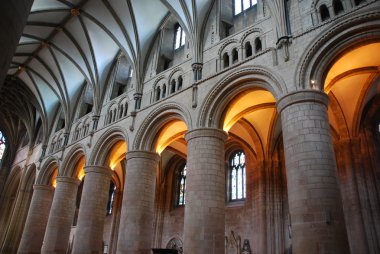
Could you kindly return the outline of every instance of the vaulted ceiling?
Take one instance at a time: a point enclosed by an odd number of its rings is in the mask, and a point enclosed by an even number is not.
[[[201,35],[214,0],[35,0],[22,35],[11,63],[8,73],[15,80],[22,81],[32,93],[39,106],[45,127],[51,129],[58,108],[62,108],[68,127],[72,123],[77,100],[86,85],[92,86],[95,113],[99,113],[111,70],[119,54],[124,54],[133,66],[137,82],[137,92],[143,92],[143,78],[147,59],[155,39],[161,26],[168,15],[173,14],[187,33],[193,53],[193,61],[199,61],[201,49]]]

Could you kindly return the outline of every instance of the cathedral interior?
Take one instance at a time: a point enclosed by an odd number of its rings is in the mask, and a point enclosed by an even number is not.
[[[0,2],[0,200],[0,253],[146,254],[151,253],[210,254],[380,254],[380,0],[13,0]]]

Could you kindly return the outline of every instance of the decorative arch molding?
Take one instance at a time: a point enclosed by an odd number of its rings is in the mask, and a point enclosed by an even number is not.
[[[79,159],[84,156],[85,158],[86,153],[86,149],[84,145],[80,143],[76,143],[70,150],[65,157],[61,165],[60,176],[62,176],[75,177],[77,173],[76,170],[75,166]]]
[[[220,57],[223,51],[229,44],[233,44],[233,43],[237,44],[240,42],[236,39],[230,39],[228,40],[222,44],[223,45],[219,48],[218,53],[218,54]]]
[[[241,40],[239,42],[241,46],[243,46],[246,39],[250,34],[257,33],[261,35],[262,34],[262,30],[261,29],[256,27],[257,28],[253,28],[245,32],[240,39]]]
[[[36,184],[40,184],[47,185],[49,184],[51,179],[50,179],[55,169],[57,168],[59,173],[59,160],[58,158],[54,156],[50,156],[44,163],[40,168],[40,171],[37,177]]]
[[[200,115],[197,124],[200,127],[214,127],[218,128],[221,127],[221,118],[227,105],[232,98],[243,91],[254,88],[260,88],[270,91],[277,101],[284,94],[286,94],[287,90],[285,83],[282,78],[273,73],[273,72],[262,66],[247,66],[245,67],[239,68],[228,74],[220,81],[215,86],[206,97],[201,107]]]
[[[156,135],[163,126],[167,123],[172,120],[180,120],[184,121],[189,131],[192,127],[192,122],[190,112],[183,106],[177,103],[167,103],[159,106],[146,117],[138,131],[135,139],[133,145],[133,150],[146,150],[151,151],[153,146]]]
[[[347,16],[335,26],[329,27],[325,30],[306,49],[297,66],[297,71],[295,72],[296,88],[298,90],[311,88],[316,89],[323,90],[323,82],[327,74],[327,72],[336,58],[340,56],[349,49],[365,44],[376,41],[380,41],[380,10],[376,10],[366,13],[362,13],[352,16]],[[313,80],[317,87],[312,87],[311,80]]]
[[[124,129],[118,126],[115,126],[109,129],[101,135],[97,143],[95,144],[91,154],[88,161],[88,165],[94,165],[103,166],[106,162],[109,152],[111,148],[116,142],[121,141],[125,141],[127,144],[127,148],[129,143],[128,136],[128,135]]]
[[[152,89],[155,89],[160,81],[165,80],[167,80],[165,76],[166,75],[162,75],[158,77],[157,77],[154,82],[152,87],[154,88]]]
[[[169,83],[172,79],[173,75],[175,75],[178,71],[181,75],[182,74],[184,73],[182,68],[181,67],[177,67],[173,69],[170,73],[168,77],[168,79]]]

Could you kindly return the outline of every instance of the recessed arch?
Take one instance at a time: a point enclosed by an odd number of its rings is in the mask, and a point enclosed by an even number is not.
[[[52,156],[50,157],[49,157],[41,167],[36,182],[36,184],[49,185],[54,185],[54,176],[56,177],[58,173],[59,169],[58,159],[56,157]]]
[[[76,145],[72,147],[65,157],[65,160],[63,161],[60,176],[66,176],[76,178],[82,180],[84,176],[84,166],[86,163],[86,149],[84,145],[80,143],[77,143]]]
[[[328,71],[336,60],[349,49],[380,40],[380,13],[376,11],[370,11],[372,12],[361,13],[345,17],[341,22],[331,27],[326,28],[306,49],[297,66],[297,71],[295,73],[295,79],[297,83],[297,90],[306,88],[307,89],[316,89],[323,90],[324,82]]]
[[[89,165],[109,166],[109,153],[112,149],[113,146],[119,142],[123,142],[126,144],[122,146],[125,148],[125,152],[127,152],[129,143],[128,139],[128,135],[124,129],[120,127],[112,127],[105,132],[99,137],[98,141],[94,146],[89,161]],[[119,145],[116,146],[119,147]]]
[[[161,130],[172,130],[174,126],[170,125],[171,121],[174,125],[178,123],[181,128],[176,131],[173,135],[181,135],[182,131],[188,130],[192,128],[192,123],[190,114],[186,108],[181,105],[177,103],[168,103],[162,105],[153,111],[146,117],[139,130],[136,136],[133,146],[134,150],[141,150],[156,151],[157,145],[157,139],[162,133],[160,134]],[[168,142],[167,137],[163,133],[162,140],[165,144]],[[165,149],[161,146],[160,150]],[[183,127],[186,126],[186,129]]]
[[[264,67],[260,66],[250,66],[239,69],[233,73],[227,75],[216,85],[214,89],[210,91],[201,107],[201,112],[198,121],[198,125],[204,127],[210,127],[223,128],[223,116],[225,109],[234,97],[243,92],[250,90],[265,90],[272,94],[274,103],[282,94],[286,92],[286,86],[282,79],[278,77]]]

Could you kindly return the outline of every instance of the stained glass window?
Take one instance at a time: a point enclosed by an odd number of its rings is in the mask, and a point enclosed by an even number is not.
[[[178,174],[177,183],[177,197],[178,195],[177,201],[177,205],[180,206],[185,205],[186,201],[185,197],[186,191],[186,165],[185,165],[179,170]]]
[[[245,159],[245,155],[242,151],[238,151],[234,153],[230,156],[229,163],[229,201],[244,200],[246,197],[246,174]]]
[[[6,146],[6,142],[5,138],[2,133],[1,131],[0,134],[0,163],[3,157]]]
[[[186,37],[185,33],[181,26],[178,24],[177,23],[175,30],[175,45],[174,49],[176,49],[180,48],[180,47],[185,45],[185,41]]]

